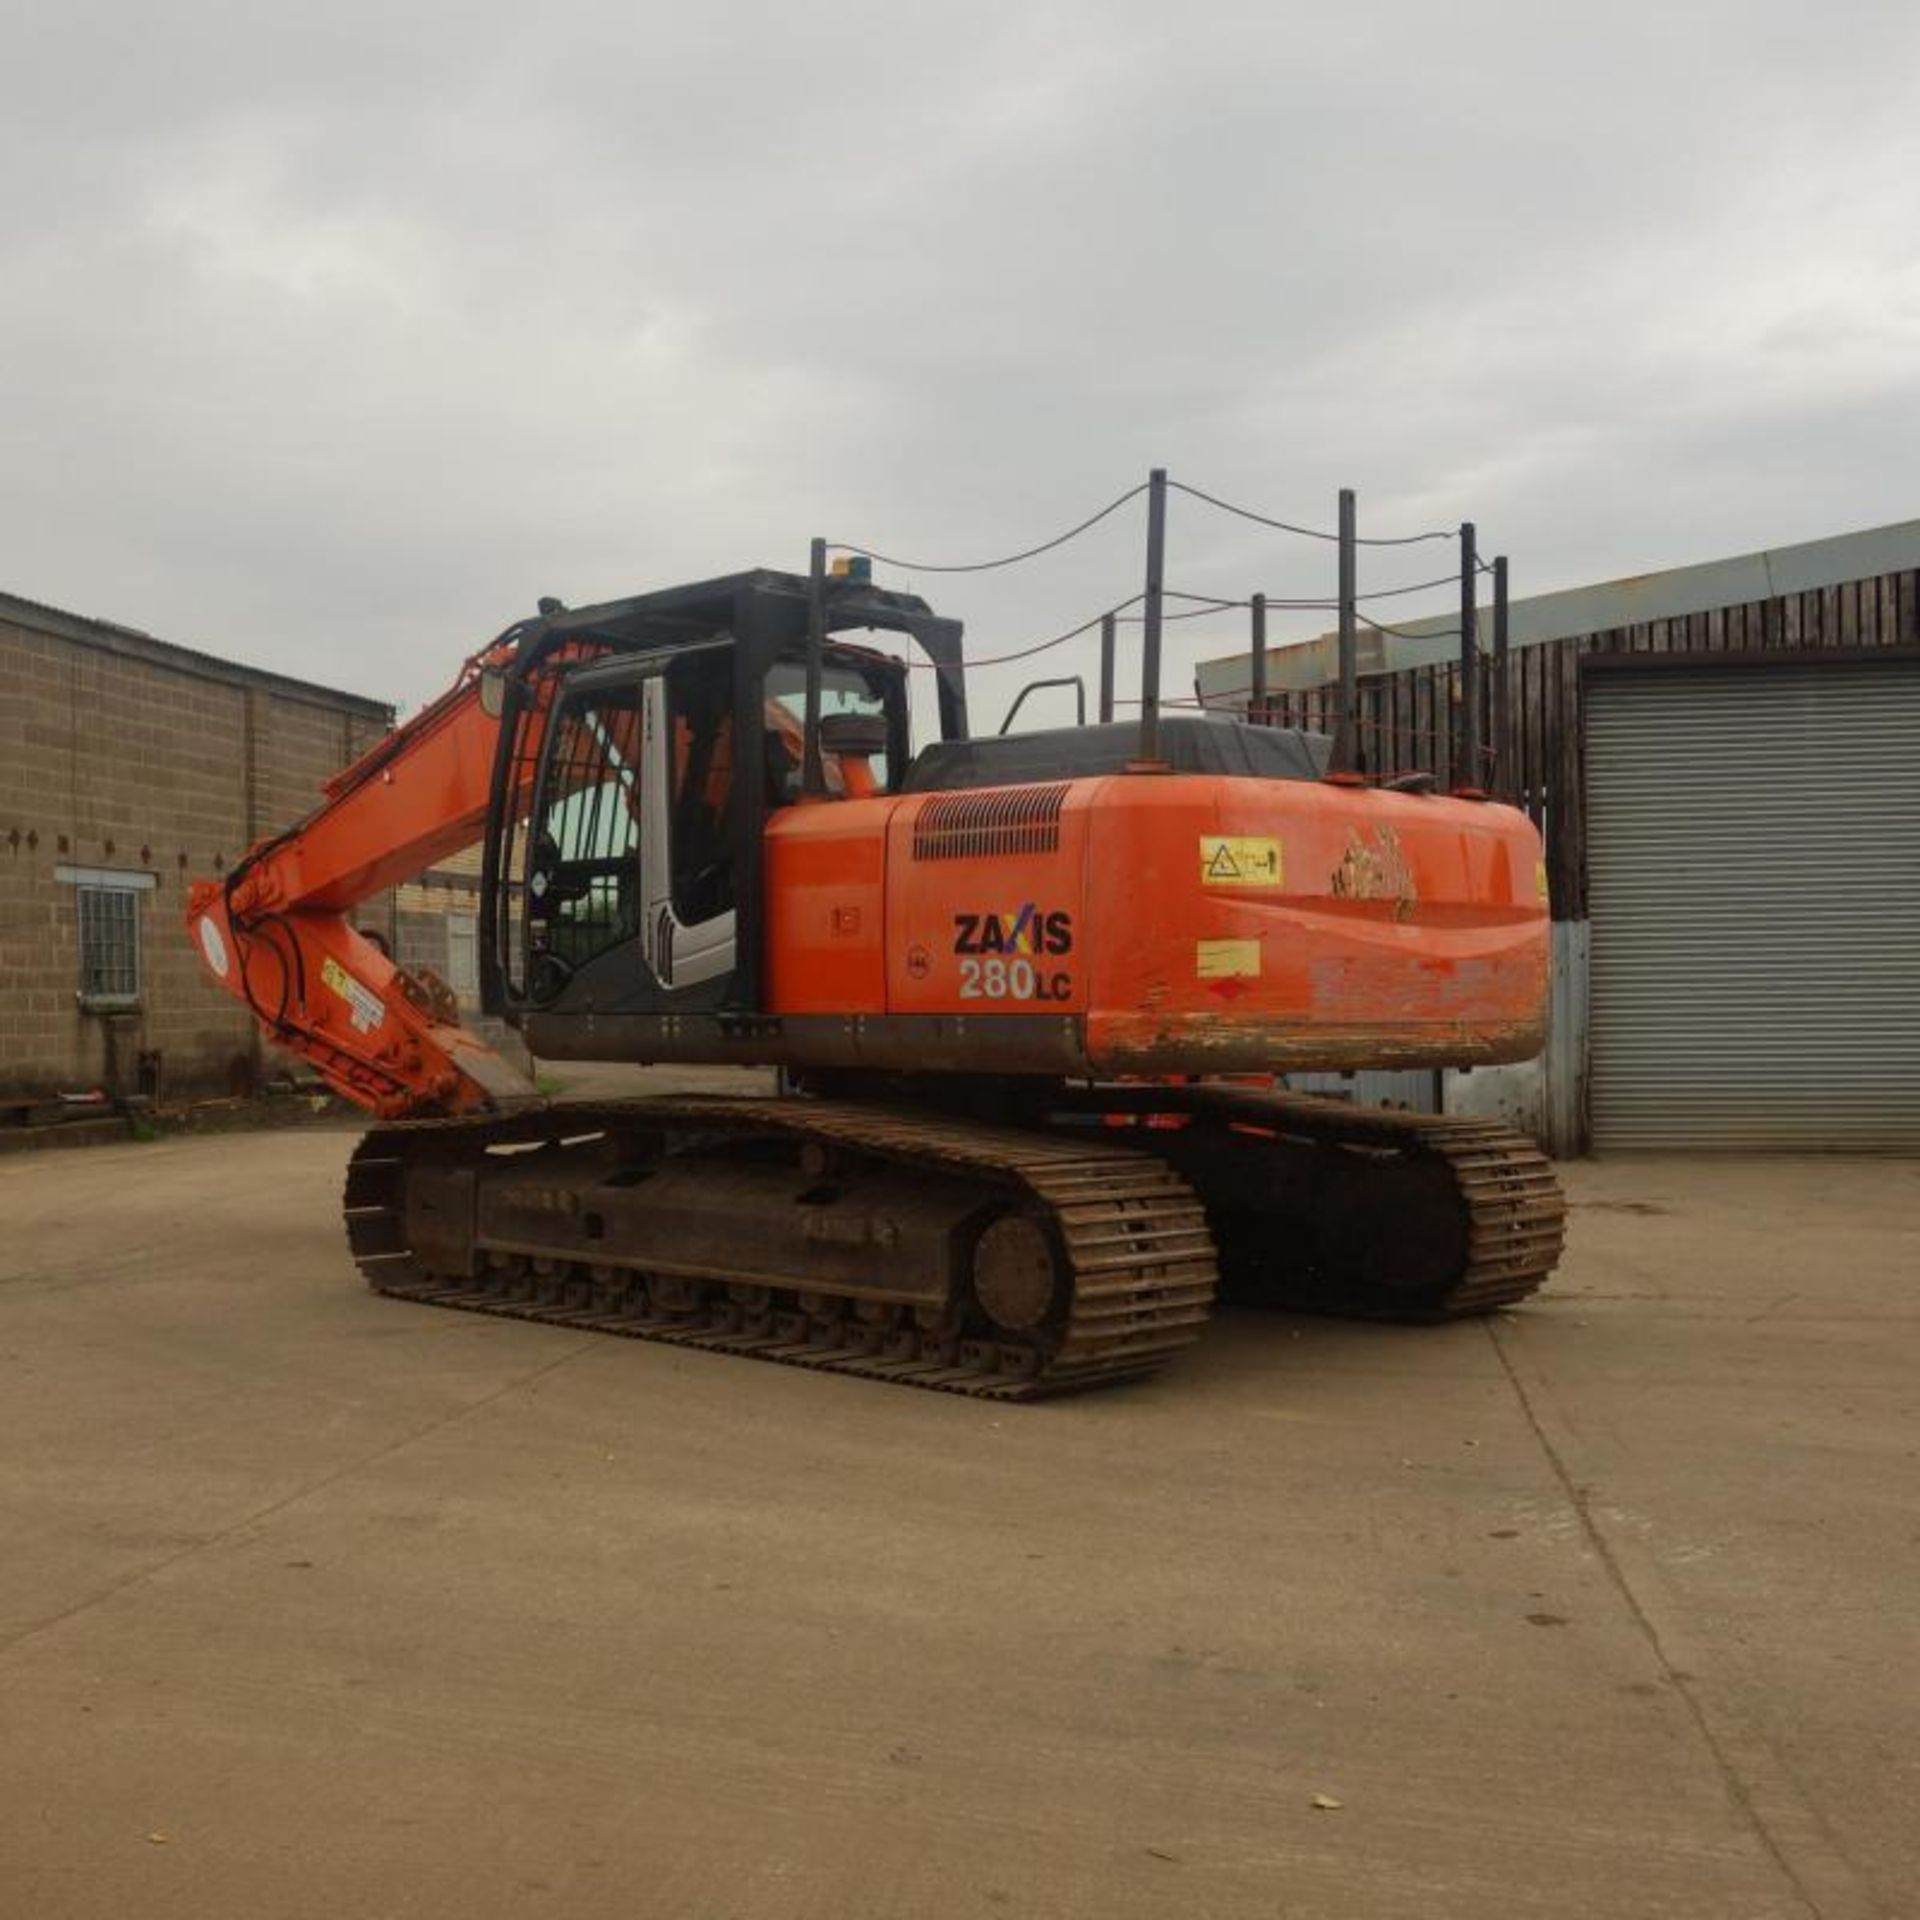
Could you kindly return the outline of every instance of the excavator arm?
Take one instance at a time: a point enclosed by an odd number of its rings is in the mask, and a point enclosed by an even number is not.
[[[452,996],[438,980],[402,968],[348,917],[354,906],[477,841],[486,826],[499,733],[503,676],[514,666],[523,630],[516,628],[466,662],[452,688],[326,783],[322,803],[305,820],[251,847],[223,879],[195,881],[189,892],[188,923],[206,970],[219,985],[245,1003],[276,1043],[305,1059],[337,1093],[384,1118],[486,1111],[532,1100],[535,1089],[506,1060],[461,1026]]]

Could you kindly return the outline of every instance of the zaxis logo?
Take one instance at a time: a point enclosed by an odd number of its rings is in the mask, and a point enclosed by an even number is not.
[[[1072,914],[1063,910],[1042,911],[1030,901],[1013,913],[955,914],[954,952],[961,954],[1064,955],[1073,951]]]

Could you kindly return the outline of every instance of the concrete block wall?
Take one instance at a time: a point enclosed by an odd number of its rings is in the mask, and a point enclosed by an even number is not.
[[[162,1091],[171,1098],[241,1090],[288,1063],[262,1048],[250,1015],[204,979],[182,923],[188,882],[224,872],[259,835],[298,818],[317,804],[321,781],[385,732],[389,716],[374,703],[256,673],[120,629],[6,600],[0,603],[0,1097],[83,1090],[135,1091],[140,1055],[158,1053]],[[76,889],[57,875],[64,866],[152,876],[152,887],[137,894],[141,949],[141,1003],[128,1013],[101,1014],[80,1005]],[[391,932],[390,900],[363,909],[360,923]]]
[[[449,972],[444,914],[420,910],[409,905],[408,896],[416,890],[403,888],[400,892],[401,904],[395,920],[394,958],[404,967],[412,969],[426,968],[444,980]]]
[[[449,858],[416,882],[396,888],[394,956],[403,967],[428,969],[448,983],[454,984],[449,952],[448,915],[456,913],[477,919],[480,899],[478,884],[482,848],[476,847]],[[502,1020],[481,1013],[477,992],[460,996],[462,1024],[529,1076],[532,1064],[520,1034]]]

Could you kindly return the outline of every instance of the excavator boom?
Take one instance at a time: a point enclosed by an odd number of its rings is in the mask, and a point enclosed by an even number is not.
[[[356,905],[478,840],[486,827],[498,740],[500,675],[514,659],[512,633],[466,661],[453,687],[325,784],[322,803],[307,819],[252,848],[222,880],[199,880],[190,888],[188,917],[203,960],[216,981],[247,1004],[277,1043],[306,1060],[340,1095],[383,1117],[490,1110],[531,1100],[535,1089],[500,1056],[460,1024],[457,1006],[441,982],[403,968],[349,917]]]

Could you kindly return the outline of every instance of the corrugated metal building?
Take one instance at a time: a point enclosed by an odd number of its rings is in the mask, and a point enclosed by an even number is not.
[[[1555,942],[1554,1027],[1546,1056],[1526,1067],[1447,1076],[1444,1087],[1409,1087],[1408,1076],[1359,1076],[1361,1094],[1509,1114],[1559,1152],[1655,1149],[1920,1151],[1920,520],[1850,535],[1513,603],[1503,702],[1483,662],[1481,730],[1493,756],[1492,787],[1530,812],[1546,839]],[[1357,744],[1367,771],[1429,770],[1450,786],[1459,664],[1450,615],[1371,637],[1362,651]],[[1331,726],[1336,643],[1330,634],[1270,656],[1273,720],[1284,725]],[[1250,664],[1240,655],[1202,665],[1198,692],[1209,705],[1245,705]]]

